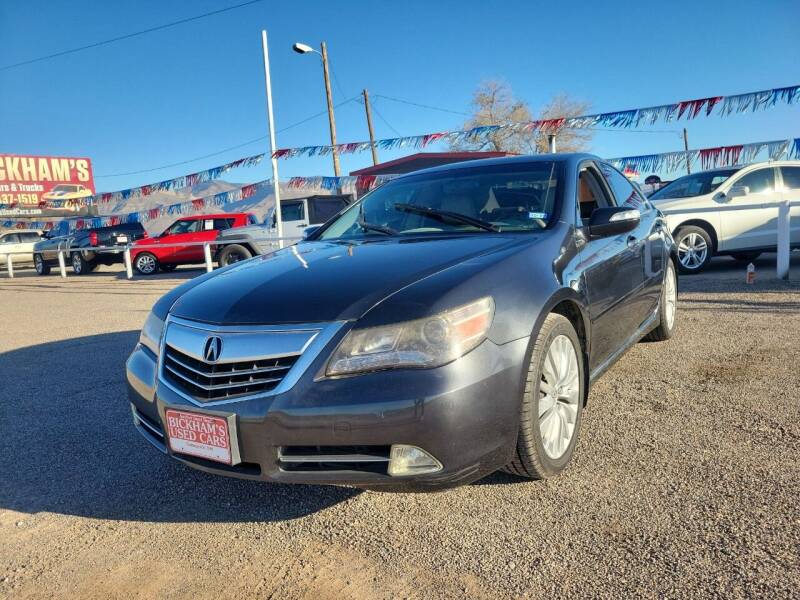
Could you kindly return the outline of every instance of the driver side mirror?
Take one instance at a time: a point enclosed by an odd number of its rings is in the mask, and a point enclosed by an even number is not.
[[[744,185],[733,185],[727,193],[726,196],[728,199],[732,198],[745,196],[750,193],[749,187]]]
[[[302,239],[305,240],[307,239],[315,233],[319,228],[320,227],[316,225],[314,226],[306,227],[303,231],[302,235]]]
[[[640,222],[640,214],[639,210],[626,207],[604,207],[595,209],[591,215],[588,227],[588,233],[591,238],[597,238],[608,237],[628,232],[636,228]]]

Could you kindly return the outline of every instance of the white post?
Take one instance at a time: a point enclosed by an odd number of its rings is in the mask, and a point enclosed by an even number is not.
[[[66,273],[65,260],[63,250],[59,249],[58,254],[58,260],[60,271],[61,277],[66,279]]]
[[[778,210],[777,237],[777,275],[778,279],[785,280],[789,280],[790,254],[790,207],[788,199],[784,199],[779,203]]]
[[[555,153],[557,152],[556,145],[556,134],[554,133],[552,134],[548,134],[548,138],[549,152],[551,153]]]
[[[213,270],[213,266],[211,254],[210,245],[207,241],[203,245],[206,269],[207,272],[211,272]]]
[[[275,130],[274,125],[272,95],[267,36],[266,30],[262,30],[262,42],[266,92],[269,133],[269,149],[272,167],[272,178],[274,187],[275,207],[275,212],[277,227],[277,233],[279,240],[279,247],[283,249],[283,230],[282,225],[279,180],[277,159],[273,156],[276,149]]]
[[[132,267],[132,263],[129,243],[125,248],[124,253],[124,262],[126,270],[126,275],[129,280],[133,277]]]
[[[12,254],[8,253],[6,256],[7,267],[8,275],[10,278],[14,278],[13,263]]]

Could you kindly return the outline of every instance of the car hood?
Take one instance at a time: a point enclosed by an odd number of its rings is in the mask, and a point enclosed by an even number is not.
[[[669,211],[672,212],[679,211],[691,208],[695,208],[715,205],[713,198],[714,194],[705,194],[696,196],[651,201],[654,206],[663,212]]]
[[[169,312],[175,316],[214,324],[271,324],[325,322],[356,319],[391,294],[423,278],[476,256],[498,251],[514,244],[528,243],[535,236],[480,234],[430,239],[396,239],[357,243],[305,242],[269,255],[260,256],[225,269],[190,288],[177,299]]]

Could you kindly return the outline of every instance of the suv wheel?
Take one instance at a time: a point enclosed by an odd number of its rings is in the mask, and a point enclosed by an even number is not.
[[[46,264],[43,258],[40,254],[34,254],[34,263],[35,269],[38,275],[48,275],[51,270],[50,266]]]
[[[238,244],[234,244],[225,247],[220,253],[218,257],[218,262],[221,267],[248,259],[252,257],[252,253],[244,246]]]
[[[681,272],[690,274],[699,272],[707,266],[711,259],[713,254],[713,244],[709,234],[705,229],[695,226],[680,227],[675,236],[675,240],[678,247],[679,267]]]
[[[143,275],[152,275],[158,270],[159,266],[157,258],[152,254],[148,252],[142,252],[135,257],[134,266],[139,273]]]
[[[659,307],[659,323],[657,327],[647,335],[644,339],[648,341],[664,341],[672,337],[675,329],[675,323],[677,308],[677,280],[674,264],[672,260],[668,260],[663,282],[660,302]]]
[[[92,271],[94,267],[91,263],[85,260],[80,252],[72,253],[71,259],[71,263],[73,271],[75,275],[82,275],[88,273]]]
[[[537,337],[531,354],[522,401],[520,427],[515,455],[505,470],[513,474],[534,479],[541,479],[557,475],[566,468],[574,451],[582,418],[584,392],[584,368],[580,342],[573,326],[564,316],[554,313],[547,316]]]

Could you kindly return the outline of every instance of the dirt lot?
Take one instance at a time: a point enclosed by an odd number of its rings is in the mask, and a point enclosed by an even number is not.
[[[794,254],[793,284],[773,281],[774,257],[760,258],[758,283],[746,287],[741,267],[721,258],[708,274],[682,280],[678,337],[664,344],[639,344],[593,388],[575,461],[562,477],[544,482],[528,482],[497,474],[473,485],[434,495],[392,495],[329,487],[266,485],[214,477],[185,468],[154,451],[133,428],[125,395],[123,363],[155,298],[195,271],[128,282],[114,268],[81,278],[38,278],[22,271],[15,280],[0,279],[0,598],[186,597],[365,598],[659,596],[796,597],[800,582],[800,258]]]

